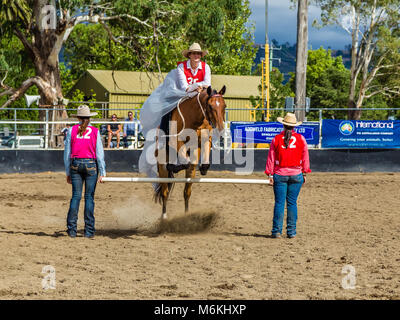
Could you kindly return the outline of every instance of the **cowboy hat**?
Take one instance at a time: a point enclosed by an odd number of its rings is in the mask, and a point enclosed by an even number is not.
[[[209,52],[206,50],[202,50],[199,44],[197,43],[193,43],[189,48],[188,50],[183,50],[182,53],[184,57],[189,58],[189,53],[194,52],[200,52],[202,55],[203,58]]]
[[[80,105],[77,110],[77,114],[73,114],[70,116],[75,117],[87,117],[96,116],[97,114],[97,112],[90,112],[90,110],[88,106],[86,105]]]
[[[277,118],[277,121],[285,125],[290,126],[294,126],[292,127],[302,124],[302,121],[297,122],[297,121],[296,117],[294,113],[290,113],[288,112],[285,116],[284,118],[280,117]]]

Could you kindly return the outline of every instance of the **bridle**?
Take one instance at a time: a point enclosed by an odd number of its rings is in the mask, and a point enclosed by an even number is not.
[[[182,113],[180,109],[180,105],[182,101],[187,99],[187,97],[184,97],[180,99],[177,104],[177,109],[180,116],[182,120],[183,124],[182,130],[179,133],[175,134],[163,135],[163,137],[169,137],[178,136],[182,133],[185,128],[185,120]],[[201,102],[199,97],[201,92],[199,92],[197,96],[197,100],[200,108],[205,119],[210,123],[213,128],[214,126],[214,125],[212,121],[207,115]],[[208,104],[209,99],[213,97],[222,97],[222,95],[217,93],[208,97],[206,102],[207,104],[206,106],[210,107],[212,106]]]
[[[206,113],[202,104],[201,104],[199,96],[200,96],[200,91],[197,96],[197,100],[204,117],[211,125],[213,128],[214,126],[214,125],[212,121],[209,117],[207,117]],[[206,103],[206,108],[207,106],[211,108],[213,107],[207,102],[212,98],[215,97],[222,97],[222,95],[217,93],[208,97]]]

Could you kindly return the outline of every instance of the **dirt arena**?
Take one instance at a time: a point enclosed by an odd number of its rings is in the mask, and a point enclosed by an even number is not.
[[[161,208],[152,202],[152,188],[150,184],[110,183],[99,184],[96,191],[96,237],[92,240],[83,237],[83,199],[79,215],[79,236],[74,239],[67,238],[65,222],[72,188],[66,183],[64,173],[49,173],[0,175],[0,250],[0,299],[400,299],[400,226],[399,201],[400,173],[311,174],[299,197],[298,236],[294,239],[273,239],[269,237],[272,223],[273,191],[270,186],[250,185],[195,184],[193,188],[190,214],[183,214],[183,184],[176,184],[169,206],[169,221],[163,225],[158,224]],[[47,265],[55,267],[56,289],[42,289],[42,268]],[[345,275],[341,269],[348,264],[355,268],[355,289],[343,289],[342,282]],[[233,173],[210,172],[209,177],[232,177]],[[132,174],[110,174],[109,176],[132,176]],[[263,178],[262,173],[256,173],[253,178]]]

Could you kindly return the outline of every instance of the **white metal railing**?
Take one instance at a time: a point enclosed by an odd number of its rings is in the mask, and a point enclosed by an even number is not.
[[[49,149],[49,144],[50,134],[55,134],[49,127],[55,124],[75,124],[77,119],[71,120],[71,119],[60,121],[49,121],[49,112],[59,110],[76,111],[76,109],[59,109],[37,108],[28,109],[24,108],[5,108],[0,111],[8,111],[13,113],[13,119],[4,120],[0,120],[0,128],[5,125],[9,125],[14,127],[14,133],[18,133],[18,127],[22,125],[36,125],[44,127],[38,131],[43,131],[43,135],[45,140],[44,149]],[[223,149],[229,149],[232,147],[232,143],[229,130],[230,125],[229,112],[239,110],[248,112],[252,111],[265,112],[268,110],[264,108],[226,108],[226,119],[224,127],[223,144]],[[318,120],[321,128],[324,111],[337,111],[346,112],[350,110],[359,110],[363,112],[368,111],[389,111],[392,113],[400,110],[400,108],[366,108],[362,109],[328,108],[309,108],[309,112],[318,111]],[[70,104],[74,103],[79,104],[83,103],[88,104],[102,104],[101,110],[92,108],[92,110],[97,110],[102,112],[103,114],[120,110],[131,111],[135,114],[135,119],[140,119],[140,109],[124,108],[116,108],[111,109],[105,108],[105,106],[111,104],[107,102],[97,102],[71,101]],[[36,111],[41,110],[46,112],[45,121],[34,121],[18,119],[18,111]],[[139,142],[138,121],[135,121],[135,134],[133,137],[133,149],[140,149]],[[91,124],[107,124],[111,123],[111,120],[96,120],[96,118],[91,118]],[[273,109],[269,109],[270,112],[282,112],[285,108],[275,108]],[[319,140],[319,145],[315,147],[321,148],[321,131],[320,129]],[[111,102],[114,104],[128,104],[133,105],[139,103],[123,103]],[[125,124],[126,120],[118,121],[112,123]],[[298,108],[295,110],[303,109],[305,108]]]

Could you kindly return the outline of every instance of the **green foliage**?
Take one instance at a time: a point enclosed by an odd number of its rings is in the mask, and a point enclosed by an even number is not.
[[[349,93],[349,101],[352,105],[356,103],[364,108],[373,103],[379,106],[386,104],[387,99],[383,95],[389,96],[389,100],[399,95],[400,73],[400,0],[313,0],[312,2],[321,7],[321,20],[322,24],[313,23],[320,26],[332,24],[340,25],[351,33],[358,35],[358,41],[355,37],[351,47],[358,50],[356,58],[352,60],[352,67],[354,71],[361,65],[360,75],[357,77],[353,77],[352,82],[357,89],[353,98]],[[357,30],[353,30],[353,24],[352,19],[359,21],[360,25]],[[381,111],[378,115],[383,115]],[[370,61],[367,57],[371,57]]]
[[[192,1],[182,0],[171,1],[170,5],[181,14],[168,24],[163,25],[161,31],[169,36],[158,37],[157,41],[138,39],[136,45],[142,48],[139,52],[110,41],[104,28],[99,25],[80,25],[75,28],[65,46],[64,55],[73,76],[77,79],[87,69],[143,70],[158,71],[156,66],[143,63],[151,55],[157,53],[161,71],[167,72],[176,67],[176,63],[185,59],[181,54],[182,50],[187,49],[191,43],[197,42],[210,53],[204,58],[210,66],[213,74],[250,74],[256,51],[254,47],[254,26],[247,27],[246,24],[250,15],[249,2],[240,0],[209,1],[205,0]],[[130,7],[129,11],[135,11],[135,15],[144,19],[155,19],[154,14],[156,2],[146,1],[116,1],[115,5],[120,12],[125,12],[124,5]],[[125,31],[120,25],[111,24],[112,34],[120,34]],[[138,26],[133,25],[128,34],[136,33],[145,36]]]
[[[306,87],[306,96],[310,98],[311,103],[310,108],[347,108],[347,103],[349,87],[349,71],[344,67],[341,56],[334,58],[331,55],[331,50],[325,50],[322,47],[316,50],[308,50],[307,74]],[[348,111],[324,111],[322,115],[326,118],[345,118]],[[308,121],[320,119],[318,111],[311,111],[307,115]],[[294,93],[295,87],[295,74],[293,73],[291,78],[288,83]]]
[[[254,26],[247,27],[246,24],[251,13],[249,6],[249,1],[235,0],[216,1],[202,0],[190,1],[185,7],[184,16],[184,30],[186,35],[183,40],[187,43],[198,42],[210,52],[206,59],[212,69],[213,73],[220,74],[250,74],[255,55],[254,40]]]
[[[5,83],[11,87],[18,87],[25,80],[31,77],[35,74],[33,66],[21,43],[15,36],[7,37],[0,37],[0,77],[3,78],[8,71]],[[38,111],[34,109],[38,106],[32,106],[30,109],[17,111],[17,119],[36,120],[38,119]],[[8,110],[0,109],[0,119],[4,120],[9,119],[14,119],[14,111]],[[12,107],[17,108],[26,108],[26,103],[24,98],[14,102]],[[32,87],[25,93],[28,95],[38,95],[38,91],[36,87]],[[7,96],[0,96],[0,106],[7,100]]]
[[[284,84],[284,77],[278,68],[273,67],[270,73],[270,116],[271,114],[270,120],[275,121],[278,116],[282,116],[284,112],[283,110],[273,110],[284,108],[285,102],[285,98],[289,96],[294,96],[294,92],[291,88],[289,83]],[[263,104],[261,100],[261,92],[262,86],[261,82],[258,88],[260,93],[260,95],[256,97],[251,96],[250,100],[254,108],[258,107],[263,108]],[[260,63],[254,71],[253,70],[253,75],[262,75],[262,66]],[[257,112],[257,121],[261,121],[263,118],[263,112]]]
[[[18,28],[22,25],[27,25],[30,19],[31,15],[31,11],[26,0],[0,0],[0,35],[4,35],[4,34],[12,32],[13,28],[17,26]]]

